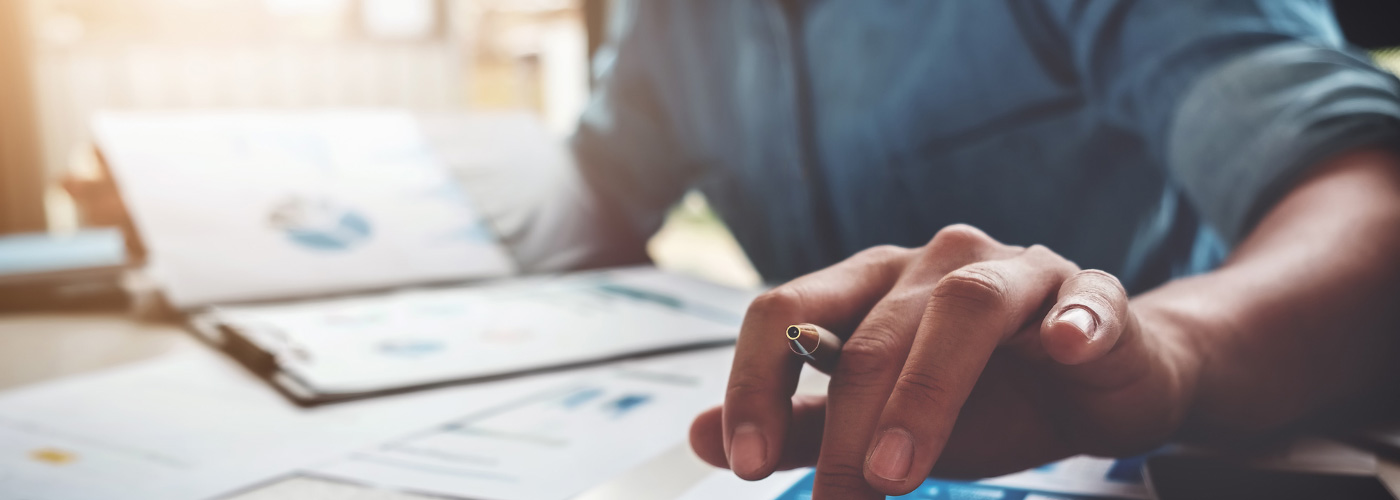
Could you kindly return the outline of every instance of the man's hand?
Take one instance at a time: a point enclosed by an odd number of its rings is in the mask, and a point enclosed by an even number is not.
[[[983,476],[1012,472],[1078,453],[1118,455],[1150,449],[1181,424],[1190,399],[1198,363],[1173,335],[1145,333],[1117,279],[1101,271],[1083,270],[1045,247],[1010,247],[969,226],[950,226],[921,248],[880,247],[866,250],[841,263],[773,289],[752,303],[743,324],[724,405],[698,416],[692,428],[691,445],[702,458],[750,480],[764,478],[775,470],[816,464],[815,498],[878,498],[911,492],[932,472],[952,476]],[[820,325],[840,334],[849,334],[829,387],[829,397],[792,398],[801,364],[788,350],[783,333],[786,325],[806,322]]]

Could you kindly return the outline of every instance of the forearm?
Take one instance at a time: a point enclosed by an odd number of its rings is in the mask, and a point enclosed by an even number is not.
[[[559,190],[554,193],[560,195],[545,199],[530,209],[529,217],[523,217],[518,229],[505,240],[512,248],[524,271],[530,273],[567,271],[644,264],[651,262],[646,251],[647,238],[625,223],[625,219],[616,209],[586,190],[579,189],[568,191]]]
[[[544,273],[648,263],[646,237],[627,224],[628,218],[612,203],[586,182],[566,152],[560,151],[553,161],[475,173],[463,186],[515,258],[522,271],[528,273]]]
[[[1164,348],[1179,352],[1185,385],[1192,394],[1188,428],[1199,431],[1268,429],[1293,421],[1323,406],[1349,398],[1396,376],[1400,366],[1400,203],[1400,161],[1391,153],[1373,151],[1343,155],[1321,166],[1271,210],[1223,267],[1212,273],[1175,281],[1134,299],[1133,306],[1145,328],[1162,339]]]

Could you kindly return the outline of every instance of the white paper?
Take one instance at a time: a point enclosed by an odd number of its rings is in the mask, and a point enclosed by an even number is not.
[[[182,308],[219,302],[273,299],[504,275],[513,272],[513,263],[455,181],[431,152],[412,117],[405,112],[367,110],[311,112],[228,112],[106,113],[94,119],[94,135],[149,253],[152,270],[165,286],[170,303]]]
[[[552,389],[522,396],[514,402],[348,455],[345,459],[314,468],[313,473],[382,486],[485,500],[562,500],[622,473],[682,442],[694,415],[721,400],[733,349],[720,349],[623,364],[596,376],[582,377]]]
[[[0,497],[36,500],[93,499],[185,500],[218,496],[243,488],[449,418],[501,404],[527,393],[557,386],[567,380],[570,374],[553,374],[482,385],[463,386],[306,410],[292,405],[220,354],[194,348],[161,359],[103,372],[60,380],[0,393]]]
[[[1134,474],[1124,474],[1123,468],[1135,468],[1140,464],[1133,459],[1122,463],[1109,459],[1079,456],[1027,471],[975,482],[928,480],[907,497],[928,500],[987,500],[1007,498],[1030,500],[1113,499],[1149,499],[1147,490]],[[728,471],[716,471],[686,492],[679,500],[806,500],[810,498],[811,468],[776,473],[761,481],[743,481]]]
[[[322,394],[366,392],[551,367],[677,347],[728,342],[736,338],[743,312],[754,292],[726,288],[684,276],[643,267],[529,280],[485,286],[408,291],[379,295],[281,305],[218,308],[215,315],[276,356],[280,370]]]
[[[769,500],[777,498],[812,471],[808,469],[795,469],[786,471],[779,471],[760,481],[747,481],[739,478],[727,470],[718,470],[707,476],[676,500],[710,500],[715,499],[738,500]]]
[[[375,488],[364,485],[330,480],[324,478],[300,476],[293,476],[272,482],[221,500],[407,500],[443,500],[439,497],[432,497],[404,492]]]

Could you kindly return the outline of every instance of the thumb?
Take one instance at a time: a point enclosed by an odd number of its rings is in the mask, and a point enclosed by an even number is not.
[[[1041,326],[1041,344],[1046,353],[1057,362],[1067,365],[1081,365],[1102,358],[1124,339],[1124,335],[1136,335],[1136,328],[1129,311],[1127,294],[1117,278],[1105,272],[1096,270],[1082,270],[1071,276],[1061,285],[1056,303],[1050,310]]]

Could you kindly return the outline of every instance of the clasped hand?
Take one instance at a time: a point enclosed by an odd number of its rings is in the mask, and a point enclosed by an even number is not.
[[[1002,244],[972,226],[948,226],[922,248],[880,247],[865,250],[838,264],[772,289],[753,302],[744,319],[724,404],[697,416],[691,431],[692,448],[705,460],[754,481],[776,470],[816,465],[816,499],[874,498],[909,493],[931,474],[949,477],[982,477],[1017,471],[1079,453],[1117,456],[1151,449],[1181,425],[1190,397],[1194,363],[1188,346],[1144,327],[1117,278],[1101,271],[1085,270],[1043,246],[1021,247]],[[825,396],[793,396],[802,362],[787,349],[783,332],[786,325],[805,322],[821,325],[847,338]]]

